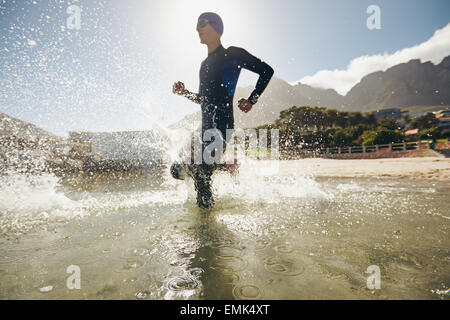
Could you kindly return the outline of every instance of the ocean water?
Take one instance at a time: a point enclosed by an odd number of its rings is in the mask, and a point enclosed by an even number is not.
[[[195,195],[191,181],[174,181],[166,168],[119,174],[74,175],[59,179],[51,175],[33,176],[12,175],[0,177],[0,299],[449,299],[450,273],[450,186],[444,182],[378,178],[324,178],[307,175],[302,169],[301,162],[280,162],[278,171],[267,161],[246,161],[235,178],[221,172],[214,177],[216,205],[212,210],[201,210],[195,206]],[[80,289],[69,289],[67,283],[72,274],[68,272],[68,266],[78,266],[80,271]],[[379,289],[368,286],[369,266],[379,268]]]

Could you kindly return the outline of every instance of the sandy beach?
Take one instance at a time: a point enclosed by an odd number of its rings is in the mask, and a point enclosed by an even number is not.
[[[315,176],[332,177],[381,177],[404,178],[424,179],[446,181],[450,181],[450,158],[444,158],[437,157],[433,158],[396,158],[374,159],[343,160],[329,159],[304,159],[296,161],[286,161],[286,167],[290,168],[293,166],[301,166],[302,171]]]

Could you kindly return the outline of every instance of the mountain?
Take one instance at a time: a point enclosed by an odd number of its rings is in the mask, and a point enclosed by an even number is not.
[[[350,110],[361,111],[394,107],[407,107],[417,105],[450,105],[450,56],[447,56],[440,64],[436,65],[430,62],[421,63],[419,59],[415,59],[408,62],[396,65],[383,72],[379,71],[366,76],[347,93],[346,98],[346,104]]]
[[[186,115],[183,119],[169,126],[169,129],[174,130],[180,128],[186,129],[190,131],[194,131],[198,126],[201,122],[201,112],[199,111],[194,113]]]
[[[237,102],[240,98],[249,96],[254,87],[237,88],[234,101],[234,114],[236,127],[248,128],[274,122],[279,116],[279,112],[292,106],[318,106],[337,109],[343,111],[358,111],[362,112],[371,111],[393,107],[405,108],[406,107],[450,105],[450,55],[437,65],[430,62],[422,63],[417,59],[391,67],[385,71],[374,72],[366,76],[344,96],[338,94],[335,90],[316,88],[300,83],[293,85],[274,76],[252,112],[245,114],[237,108]],[[199,112],[185,118],[175,125],[184,127],[194,119],[199,120],[200,116]]]
[[[86,168],[98,166],[101,160],[98,154],[92,153],[87,145],[72,142],[56,136],[27,122],[19,120],[2,113],[0,113],[0,175],[11,173],[17,173],[38,174],[42,172],[51,172],[58,173],[80,171]]]
[[[241,111],[237,108],[237,101],[242,97],[248,97],[253,89],[253,87],[249,86],[245,88],[238,88],[236,91],[234,104],[234,114],[236,126],[244,128],[255,127],[264,124],[271,123],[279,117],[279,112],[295,105],[300,106],[304,105],[317,106],[323,106],[341,109],[344,107],[344,97],[340,95],[333,89],[324,89],[316,88],[300,83],[295,85],[291,85],[285,81],[275,77],[273,77],[260,99],[252,111],[246,114]],[[262,109],[265,112],[257,112]]]
[[[44,138],[59,140],[61,139],[48,132],[30,123],[23,121],[17,119],[9,116],[3,113],[0,113],[0,137],[7,136],[15,136],[15,137],[27,140],[33,140],[33,141]]]
[[[82,132],[71,132],[68,139],[56,136],[30,123],[0,113],[0,175],[15,173],[38,174],[45,172],[49,172],[59,175],[77,172],[99,172],[124,171],[147,168],[159,164],[162,159],[162,153],[167,144],[165,137],[157,132],[149,131],[101,132],[96,133]]]

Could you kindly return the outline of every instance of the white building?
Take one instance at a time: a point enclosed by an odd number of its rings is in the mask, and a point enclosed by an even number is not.
[[[164,155],[166,139],[159,133],[152,131],[125,131],[121,132],[69,132],[69,138],[78,141],[88,144],[92,152],[98,153],[106,160],[138,160],[147,165],[152,166],[162,161]]]

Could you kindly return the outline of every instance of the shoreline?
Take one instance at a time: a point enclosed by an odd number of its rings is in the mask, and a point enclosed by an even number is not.
[[[294,160],[282,160],[283,165],[280,167],[280,171],[284,169],[289,170],[296,169],[308,174],[318,177],[346,177],[350,178],[369,177],[402,178],[406,178],[426,180],[450,181],[450,158],[431,157],[429,158],[393,158],[371,159],[333,159],[313,158]]]

